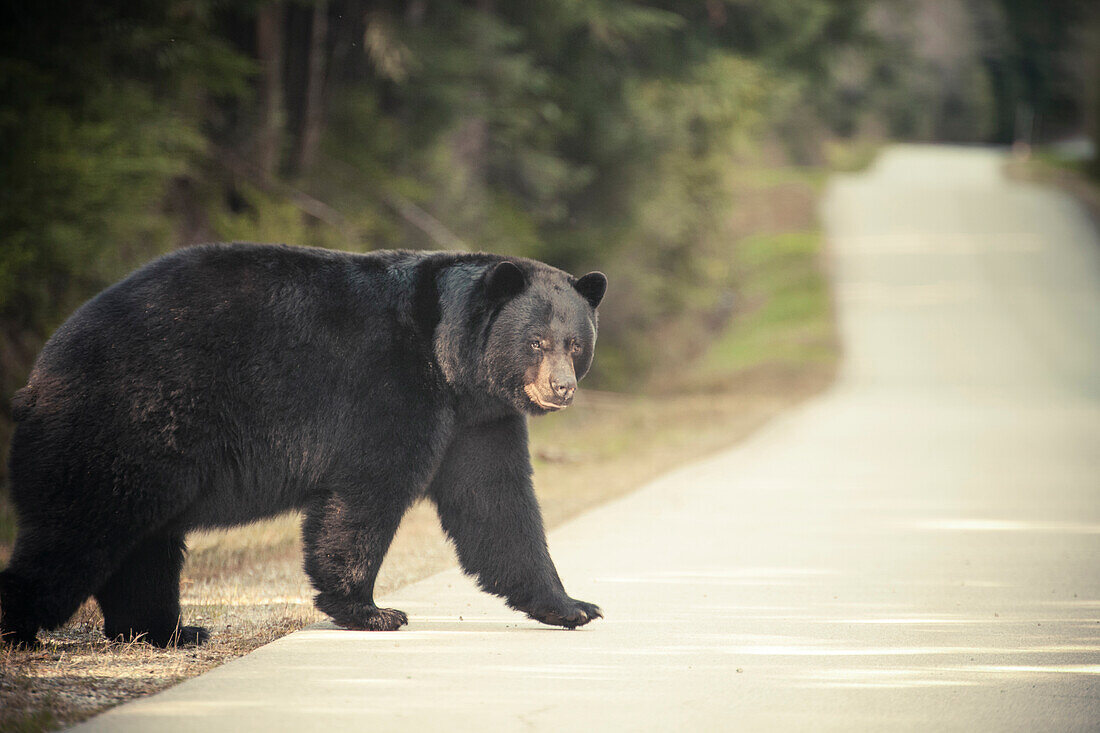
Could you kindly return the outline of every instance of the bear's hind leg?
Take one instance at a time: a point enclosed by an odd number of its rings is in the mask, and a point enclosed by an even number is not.
[[[199,626],[182,626],[180,616],[179,589],[180,573],[184,558],[184,542],[179,536],[159,535],[143,540],[130,552],[111,576],[95,594],[104,617],[104,633],[108,639],[125,641],[140,639],[161,647],[204,643],[209,638],[208,632]]]
[[[302,524],[305,547],[305,569],[318,593],[315,600],[318,609],[330,616],[340,626],[354,630],[393,631],[408,623],[406,614],[399,610],[378,608],[373,601],[374,585],[383,559],[408,504],[397,499],[383,506],[374,505],[364,510],[334,493],[313,505]]]
[[[35,525],[22,525],[9,565],[0,575],[0,629],[4,641],[34,646],[38,629],[53,630],[64,624],[107,576],[115,563],[116,550],[95,538],[85,537],[74,531],[58,532]],[[116,536],[116,531],[112,528],[103,533],[107,536]]]
[[[40,627],[39,616],[34,612],[35,592],[29,583],[9,569],[0,573],[0,634],[3,642],[22,647],[37,647],[37,633]]]

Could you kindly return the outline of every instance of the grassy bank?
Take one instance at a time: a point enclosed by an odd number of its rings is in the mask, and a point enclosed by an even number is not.
[[[725,252],[734,280],[735,305],[732,318],[714,328],[707,346],[654,380],[655,387],[638,396],[581,390],[574,408],[530,423],[537,490],[548,525],[552,527],[592,507],[623,495],[673,467],[731,445],[783,411],[828,385],[834,372],[838,351],[820,236],[813,213],[822,173],[786,169],[744,172],[735,185],[740,203],[730,215]],[[65,629],[43,635],[44,649],[31,652],[2,651],[0,667],[0,730],[43,730],[68,724],[119,702],[160,689],[240,655],[286,633],[323,618],[312,606],[312,592],[302,570],[298,517],[288,516],[230,531],[197,533],[189,538],[190,554],[183,575],[184,618],[211,628],[213,641],[198,649],[158,650],[143,644],[109,645],[101,638],[99,610],[89,602]],[[454,556],[429,505],[420,504],[408,514],[385,561],[377,586],[379,596],[455,563]]]
[[[1006,165],[1006,172],[1011,178],[1055,187],[1071,195],[1084,206],[1095,224],[1100,228],[1100,179],[1092,176],[1086,162],[1061,155],[1057,150],[1050,148],[1039,148],[1031,156],[1024,158],[1012,157]]]

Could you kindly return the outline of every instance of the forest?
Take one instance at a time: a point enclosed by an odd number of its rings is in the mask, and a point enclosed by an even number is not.
[[[5,6],[0,13],[0,439],[5,452],[11,427],[8,397],[23,384],[40,345],[74,308],[107,284],[163,252],[203,241],[274,241],[361,251],[396,248],[483,250],[534,257],[574,272],[603,269],[613,285],[604,310],[595,385],[608,390],[643,390],[738,310],[738,274],[726,227],[739,170],[824,165],[834,142],[899,140],[1037,144],[1082,134],[1100,135],[1100,25],[1088,0],[785,0],[408,0],[105,0],[77,3],[43,0]]]

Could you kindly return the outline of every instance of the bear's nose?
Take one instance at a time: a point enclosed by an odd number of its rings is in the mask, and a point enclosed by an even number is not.
[[[571,401],[576,390],[576,384],[575,380],[569,379],[556,379],[552,377],[550,381],[553,392],[559,399],[566,403]]]

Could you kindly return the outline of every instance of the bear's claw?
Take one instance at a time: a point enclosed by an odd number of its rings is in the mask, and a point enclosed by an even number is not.
[[[597,605],[582,601],[566,598],[558,607],[533,611],[528,611],[528,615],[535,620],[550,625],[560,626],[571,630],[584,625],[597,618],[603,618],[602,611]]]
[[[406,613],[396,609],[378,608],[372,608],[357,617],[353,622],[340,624],[351,630],[376,631],[395,631],[409,622]]]

